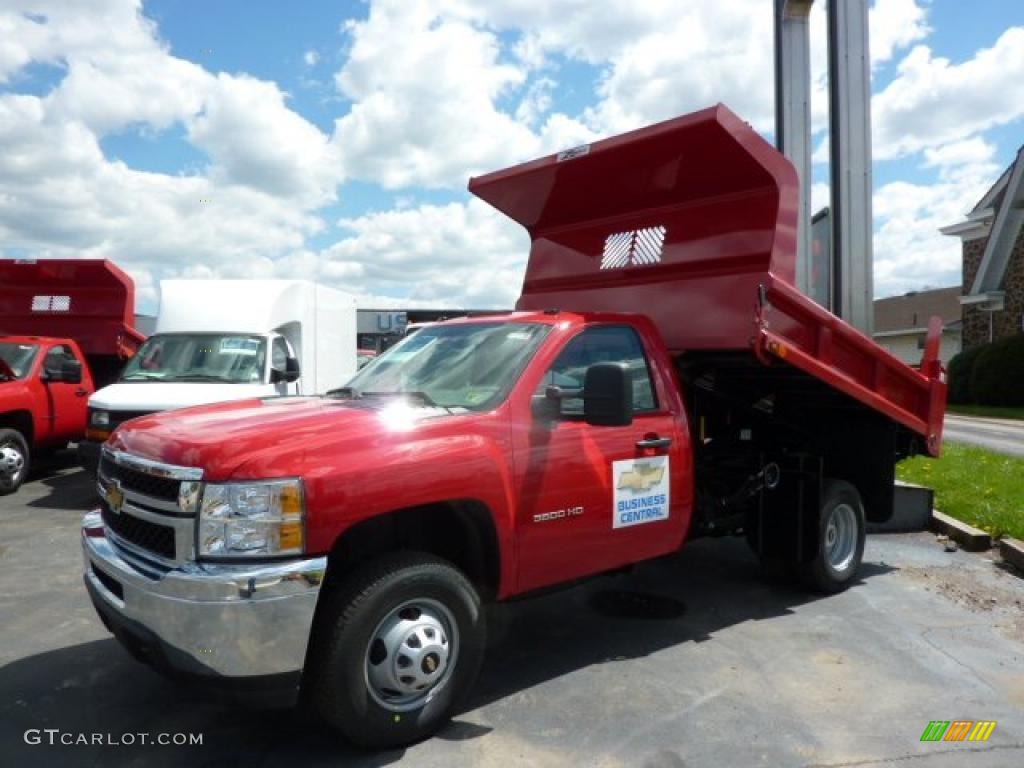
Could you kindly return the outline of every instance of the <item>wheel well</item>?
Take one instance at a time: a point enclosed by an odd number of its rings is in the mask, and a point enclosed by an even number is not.
[[[31,414],[26,411],[12,411],[10,412],[0,413],[0,428],[7,428],[14,429],[21,433],[31,448],[33,440],[33,422]]]
[[[475,585],[484,599],[491,599],[497,594],[500,580],[500,551],[492,515],[486,504],[473,500],[456,500],[400,509],[365,520],[344,532],[335,543],[328,557],[327,581],[334,584],[362,563],[388,552],[403,550],[427,552],[447,560],[460,569]]]

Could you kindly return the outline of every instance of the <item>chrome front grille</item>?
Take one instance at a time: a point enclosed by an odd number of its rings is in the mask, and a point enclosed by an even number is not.
[[[123,511],[115,513],[109,504],[104,502],[101,513],[105,526],[124,542],[156,554],[167,560],[175,560],[177,556],[175,529],[170,526],[154,523]]]
[[[181,481],[171,478],[158,476],[126,466],[117,464],[105,454],[101,457],[100,472],[109,480],[118,480],[123,489],[134,491],[143,496],[148,496],[171,502],[177,503]]]
[[[195,507],[202,469],[170,465],[104,448],[99,466],[98,491],[103,502],[102,517],[111,540],[135,556],[162,566],[174,566],[194,558]]]

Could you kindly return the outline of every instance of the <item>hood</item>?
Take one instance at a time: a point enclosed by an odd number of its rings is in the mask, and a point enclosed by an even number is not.
[[[363,446],[370,440],[384,436],[397,442],[416,433],[425,421],[445,421],[452,416],[442,409],[417,406],[404,401],[379,399],[353,401],[316,397],[276,397],[203,406],[137,418],[119,427],[108,442],[112,448],[170,464],[203,468],[205,480],[221,481],[231,478],[291,476],[297,475],[301,463],[293,461],[295,453],[309,455],[330,446],[335,449]]]
[[[113,411],[162,411],[220,402],[246,399],[276,394],[274,385],[254,383],[233,383],[140,381],[115,383],[97,391],[89,398],[89,407]]]

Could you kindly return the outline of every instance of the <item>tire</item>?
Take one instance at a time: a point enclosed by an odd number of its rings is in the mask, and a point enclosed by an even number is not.
[[[25,480],[30,467],[30,452],[27,441],[19,431],[5,428],[0,430],[0,495],[7,495],[15,492]]]
[[[430,737],[445,724],[474,683],[482,663],[486,641],[485,622],[478,593],[461,572],[443,560],[421,553],[394,553],[368,563],[322,596],[311,645],[305,678],[311,702],[323,719],[355,745],[370,748],[395,748]]]
[[[864,508],[859,493],[855,487],[848,482],[832,479],[825,482],[822,496],[817,553],[812,560],[801,565],[800,576],[807,586],[816,591],[829,594],[843,591],[854,578],[862,561],[866,532]]]

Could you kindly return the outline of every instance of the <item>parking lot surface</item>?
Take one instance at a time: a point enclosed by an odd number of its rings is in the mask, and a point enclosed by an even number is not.
[[[127,656],[96,619],[81,582],[78,521],[93,499],[88,481],[69,456],[34,477],[18,493],[0,500],[0,766],[204,766],[635,766],[674,768],[704,766],[1024,766],[1024,581],[984,555],[945,552],[930,533],[870,536],[860,582],[842,595],[821,598],[764,580],[742,541],[734,539],[696,541],[677,556],[645,565],[629,575],[595,580],[577,588],[492,609],[488,658],[474,697],[440,736],[408,749],[374,754],[352,750],[300,711],[251,711],[165,680]],[[26,743],[25,731],[45,730],[125,742],[124,734],[202,734],[202,746],[125,745],[93,746]],[[985,743],[920,742],[921,734],[932,720],[990,720],[998,723]]]

